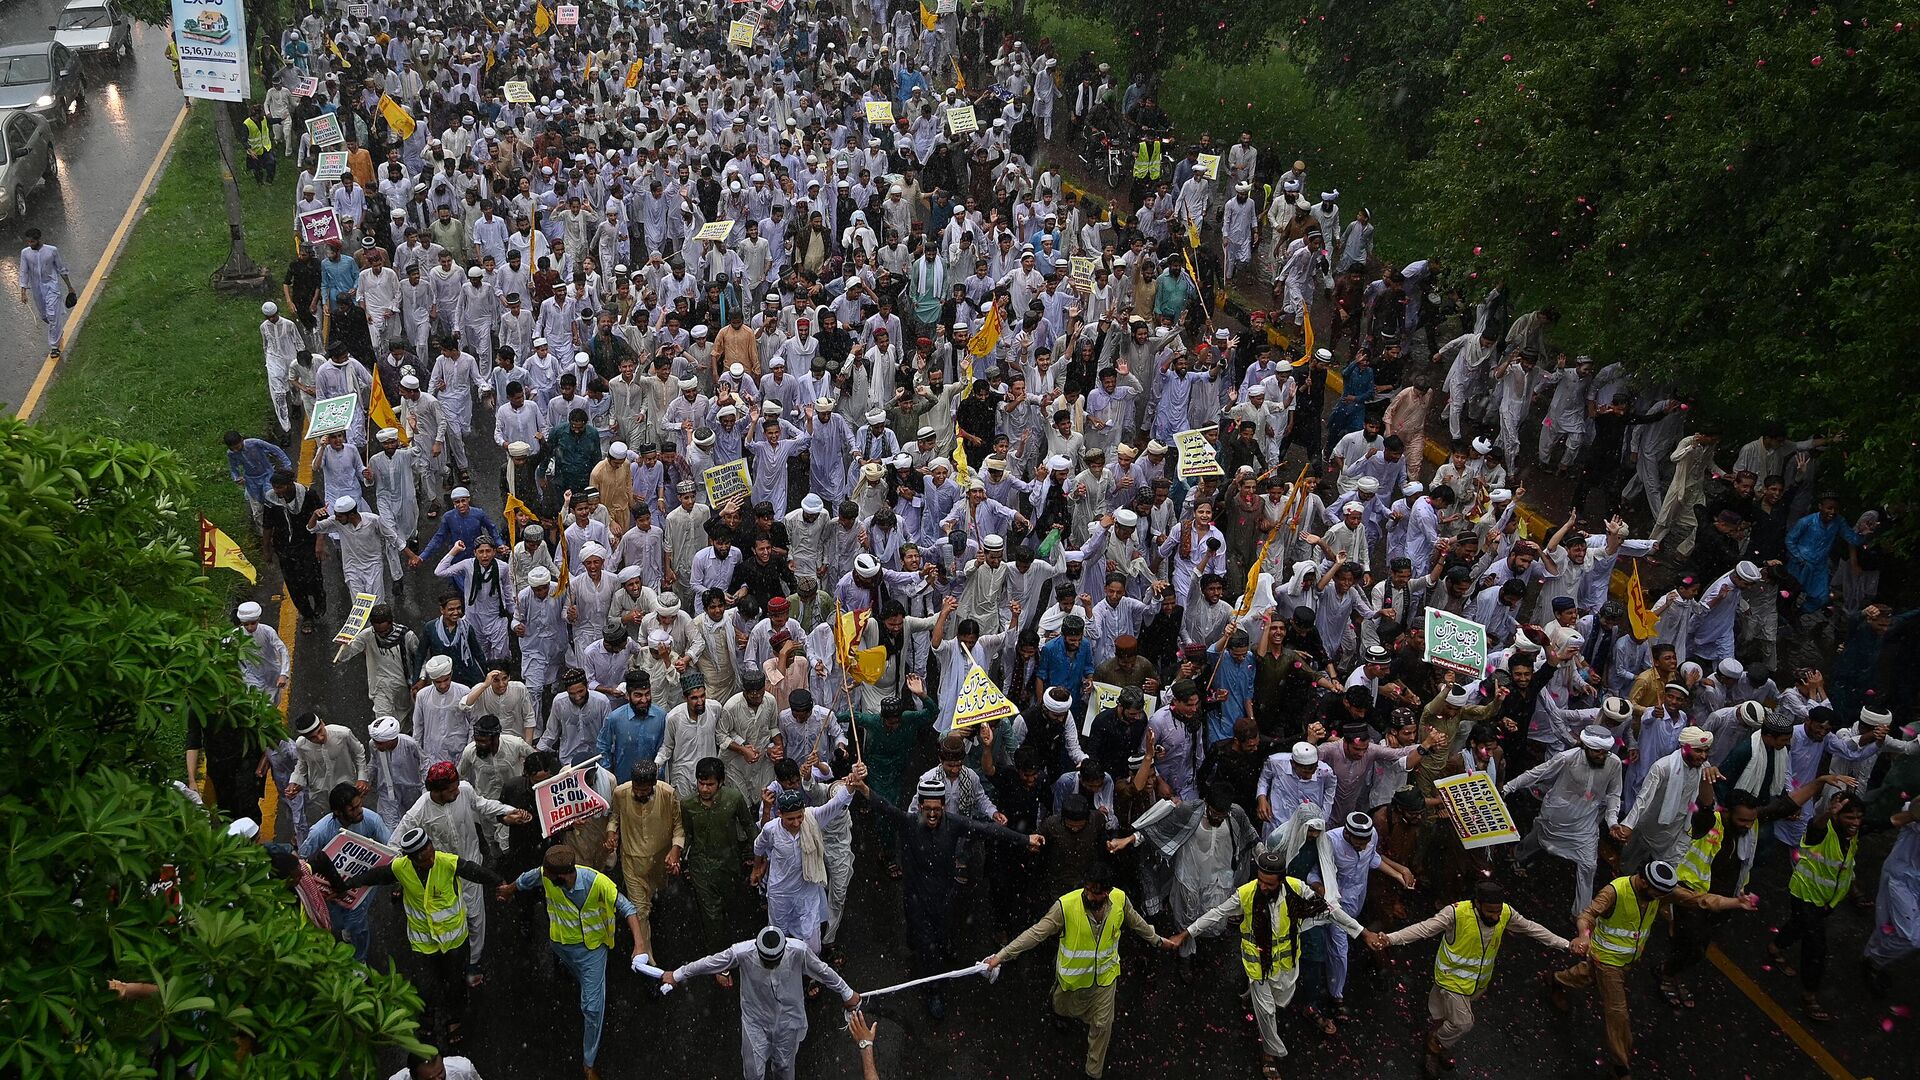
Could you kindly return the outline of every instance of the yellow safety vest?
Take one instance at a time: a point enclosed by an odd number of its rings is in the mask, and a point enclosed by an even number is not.
[[[247,149],[249,154],[262,154],[272,150],[271,125],[265,120],[257,120],[250,117],[245,119],[244,124],[247,134]]]
[[[587,876],[588,895],[584,908],[575,905],[565,892],[551,878],[542,877],[547,905],[551,941],[560,944],[583,944],[590,949],[611,947],[613,943],[616,907],[616,891],[610,877],[585,867],[578,867],[575,874]]]
[[[1290,914],[1284,896],[1274,905],[1275,915],[1268,955],[1268,970],[1262,971],[1259,942],[1255,937],[1253,914],[1257,899],[1258,879],[1241,886],[1236,892],[1243,915],[1240,924],[1240,945],[1243,967],[1250,981],[1258,982],[1267,978],[1271,972],[1290,970],[1296,965],[1296,938],[1291,929]],[[1282,883],[1282,892],[1299,884],[1297,879],[1287,878]]]
[[[1086,909],[1082,889],[1061,896],[1060,901],[1066,921],[1059,936],[1056,957],[1056,979],[1060,989],[1071,991],[1114,984],[1119,972],[1118,942],[1125,912],[1126,896],[1120,888],[1110,890],[1107,918],[1096,940]]]
[[[1622,876],[1609,883],[1617,896],[1612,911],[1596,925],[1590,943],[1590,955],[1595,961],[1615,967],[1629,967],[1644,951],[1651,926],[1659,911],[1660,903],[1658,899],[1644,906],[1633,890],[1631,876]]]
[[[1724,837],[1724,819],[1721,811],[1715,810],[1714,824],[1705,836],[1694,840],[1677,868],[1677,876],[1680,882],[1700,892],[1710,891],[1712,865],[1722,845]]]
[[[1480,993],[1491,977],[1495,961],[1512,914],[1511,907],[1503,904],[1500,917],[1490,932],[1483,932],[1482,924],[1472,901],[1461,901],[1454,905],[1454,933],[1451,943],[1443,939],[1435,958],[1434,978],[1437,985],[1446,990],[1463,996],[1472,997]]]
[[[1136,153],[1136,161],[1133,168],[1133,176],[1138,179],[1158,179],[1161,173],[1163,152],[1163,144],[1157,140],[1140,140]]]
[[[1859,837],[1857,833],[1847,844],[1843,853],[1837,827],[1829,823],[1825,836],[1818,845],[1803,842],[1789,885],[1791,896],[1823,908],[1835,907],[1848,895],[1853,881],[1855,861]]]
[[[396,858],[392,864],[395,877],[401,889],[409,943],[414,952],[425,954],[433,954],[453,951],[466,941],[468,933],[466,915],[456,871],[459,856],[448,852],[436,852],[433,865],[424,884],[410,857]]]

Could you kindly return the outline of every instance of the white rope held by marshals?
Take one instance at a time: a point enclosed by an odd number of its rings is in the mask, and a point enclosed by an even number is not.
[[[998,968],[990,968],[983,961],[967,967],[925,977],[871,991],[862,992],[860,996],[863,1001],[875,997],[888,994],[939,981],[961,978],[977,974],[985,974],[989,983],[996,981],[999,973]]]
[[[644,953],[632,958],[631,968],[634,972],[654,978],[659,979],[663,976],[664,970],[651,964],[649,954]],[[673,991],[674,985],[662,983],[659,991],[664,995]]]

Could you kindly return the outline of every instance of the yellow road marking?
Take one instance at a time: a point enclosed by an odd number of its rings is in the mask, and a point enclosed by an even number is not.
[[[1709,946],[1707,955],[1716,968],[1786,1034],[1833,1080],[1856,1080],[1853,1074],[1843,1065],[1802,1025],[1791,1016],[1727,956],[1718,946]]]
[[[171,150],[188,114],[188,108],[183,104],[124,214],[79,296],[63,332],[60,352],[65,355],[68,344],[77,332],[107,273],[119,255],[130,227],[151,191],[159,171],[170,155]],[[49,354],[17,411],[17,416],[31,420],[60,362],[60,358]]]

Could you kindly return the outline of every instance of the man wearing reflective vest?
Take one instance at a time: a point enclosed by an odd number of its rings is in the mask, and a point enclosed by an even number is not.
[[[607,958],[615,941],[615,916],[625,919],[634,941],[633,957],[642,958],[645,937],[634,902],[618,894],[611,876],[578,865],[574,851],[564,844],[547,849],[542,865],[498,886],[497,898],[509,902],[520,892],[531,892],[537,884],[543,887],[549,921],[550,947],[557,961],[571,971],[579,985],[583,1022],[582,1051],[586,1080],[599,1080],[595,1066],[605,1014]]]
[[[1163,939],[1130,902],[1123,891],[1112,886],[1112,869],[1098,862],[1089,870],[1082,888],[1061,896],[1041,920],[983,962],[993,969],[1057,935],[1056,978],[1051,1004],[1055,1013],[1088,1024],[1088,1048],[1084,1068],[1086,1077],[1102,1077],[1114,1019],[1115,984],[1119,973],[1119,941],[1122,925],[1155,947],[1176,951],[1187,936],[1185,931]]]
[[[1632,1041],[1626,991],[1627,970],[1642,956],[1663,903],[1669,901],[1686,907],[1728,911],[1757,906],[1756,902],[1699,892],[1681,884],[1673,865],[1659,860],[1648,863],[1639,873],[1613,879],[1577,918],[1578,933],[1569,950],[1584,958],[1574,966],[1544,976],[1549,1003],[1560,1012],[1568,1011],[1567,989],[1596,988],[1604,1008],[1606,1049],[1614,1077],[1629,1077]]]
[[[1767,947],[1767,954],[1775,969],[1792,978],[1796,973],[1783,951],[1797,942],[1800,946],[1799,976],[1803,987],[1802,1008],[1811,1019],[1824,1021],[1832,1018],[1817,999],[1826,965],[1826,921],[1829,914],[1847,900],[1852,888],[1860,829],[1864,820],[1865,803],[1855,791],[1842,793],[1816,813],[1807,826],[1789,884],[1790,916]]]
[[[1254,857],[1255,878],[1240,886],[1232,897],[1199,916],[1180,936],[1206,937],[1232,927],[1238,928],[1241,961],[1249,983],[1249,997],[1262,1039],[1262,1072],[1267,1078],[1279,1077],[1278,1063],[1288,1052],[1278,1032],[1278,1011],[1291,1003],[1297,983],[1300,933],[1327,921],[1372,946],[1378,936],[1368,931],[1337,905],[1330,905],[1302,880],[1285,875],[1287,858],[1282,850],[1264,848]]]
[[[1711,785],[1703,779],[1691,824],[1691,843],[1676,869],[1681,884],[1697,892],[1737,899],[1744,895],[1757,850],[1757,826],[1791,817],[1829,785],[1845,789],[1857,782],[1853,778],[1825,774],[1765,802],[1750,792],[1735,788],[1717,809],[1707,796]],[[1725,915],[1711,910],[1679,909],[1671,922],[1671,947],[1659,973],[1659,988],[1671,1006],[1693,1008],[1694,1000],[1678,978],[1702,959]]]
[[[1474,1026],[1473,1004],[1491,987],[1494,966],[1506,931],[1510,928],[1552,948],[1571,951],[1571,943],[1505,905],[1502,885],[1491,880],[1476,884],[1472,900],[1449,905],[1423,921],[1388,934],[1374,936],[1380,949],[1441,936],[1441,942],[1435,956],[1434,979],[1428,998],[1430,1022],[1423,1063],[1423,1075],[1430,1080],[1442,1070],[1455,1067],[1450,1052]]]
[[[435,1031],[444,1031],[446,1048],[458,1049],[462,1043],[461,1022],[467,1003],[468,921],[459,878],[488,887],[500,886],[500,878],[480,864],[449,852],[437,851],[423,828],[411,827],[398,838],[401,858],[346,879],[345,890],[397,884],[400,889],[409,949],[415,960],[411,981],[420,989],[426,1011],[425,1038],[433,1039]]]

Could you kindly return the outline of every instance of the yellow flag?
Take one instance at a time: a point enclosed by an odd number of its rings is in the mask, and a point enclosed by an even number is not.
[[[534,16],[534,30],[537,37],[549,32],[553,25],[552,15],[542,0],[536,4]]]
[[[1653,637],[1658,619],[1648,605],[1640,576],[1639,567],[1636,560],[1629,578],[1626,591],[1627,608],[1632,635],[1636,640],[1645,641]]]
[[[238,546],[225,532],[210,522],[202,514],[199,518],[200,532],[200,559],[202,567],[211,568],[223,567],[239,573],[251,583],[257,583],[257,571]]]
[[[1251,608],[1268,551],[1280,530],[1277,524],[1268,534],[1259,551],[1249,571],[1246,581],[1243,597],[1235,612],[1236,617],[1244,617]]]
[[[971,472],[963,438],[956,433],[956,439],[952,457],[955,468],[955,481],[964,486],[968,481]]]
[[[867,685],[876,685],[884,673],[888,654],[885,647],[876,646],[857,650],[854,654],[848,669],[854,681]]]
[[[382,379],[376,376],[372,381],[372,386],[369,409],[369,418],[373,423],[375,431],[386,428],[391,428],[397,431],[401,445],[405,446],[410,444],[409,437],[386,396]]]
[[[923,3],[920,7],[920,17],[924,30],[931,31],[937,29],[938,15]]]
[[[625,80],[625,88],[630,89],[636,88],[640,80],[644,65],[644,58],[635,60],[629,68]]]
[[[506,498],[503,512],[509,539],[510,549],[517,541],[518,515],[523,514],[537,520],[537,517],[526,504],[510,492]]]
[[[407,110],[386,94],[382,94],[378,104],[379,111],[394,132],[403,140],[411,137],[417,127],[417,123]]]
[[[1303,345],[1302,358],[1311,360],[1316,348],[1316,340],[1311,321],[1310,310],[1303,310],[1303,335],[1302,339]]]
[[[991,354],[997,347],[1001,329],[1000,309],[996,303],[990,310],[978,329],[969,339],[967,347],[969,354],[975,358],[983,358]]]

